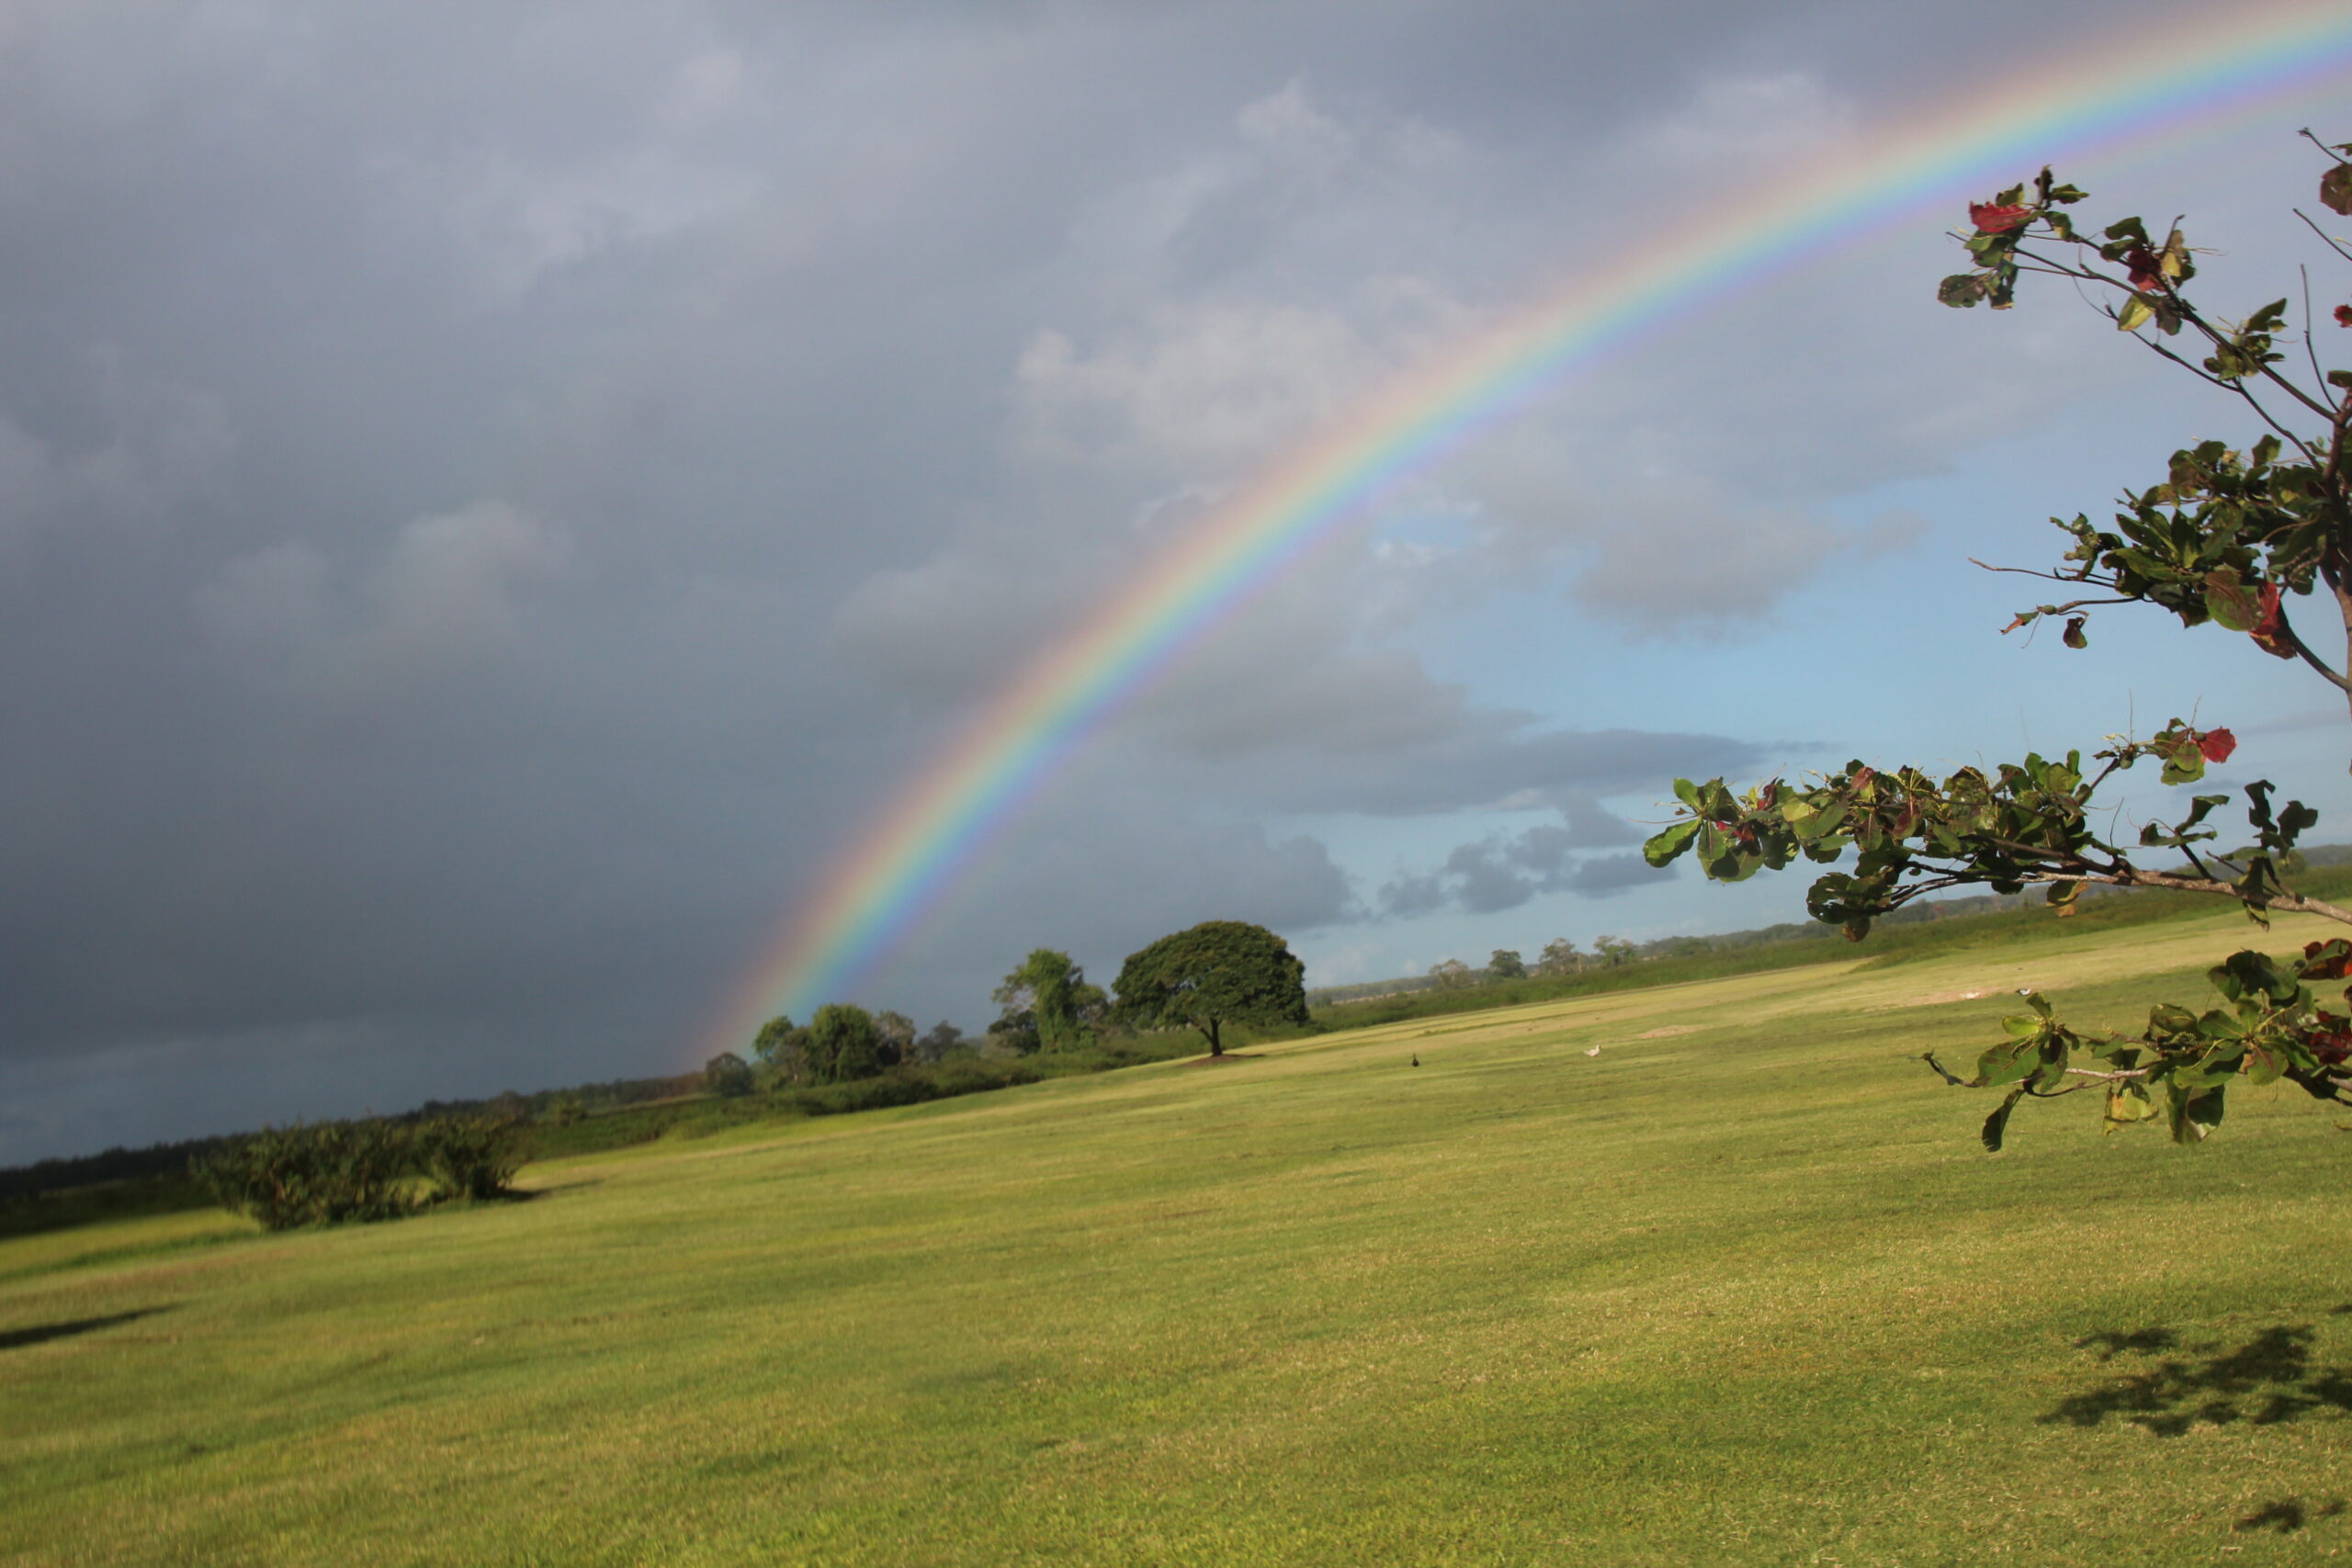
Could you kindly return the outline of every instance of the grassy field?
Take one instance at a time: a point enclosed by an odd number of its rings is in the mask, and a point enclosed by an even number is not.
[[[2021,983],[2051,988],[2078,1019],[2125,1021],[2159,989],[2193,1000],[2202,967],[2249,931],[2220,915],[2124,930],[2045,925],[2037,940],[1905,962],[1815,966],[1324,1035],[1214,1065],[1170,1064],[531,1167],[534,1198],[377,1226],[266,1237],[216,1212],[129,1220],[0,1242],[0,1562],[21,1563],[2267,1563],[2352,1557],[2352,1137],[2290,1088],[2244,1096],[2212,1145],[2177,1151],[2154,1132],[2102,1139],[2088,1099],[2022,1110],[2001,1157],[1974,1144],[1989,1098],[1942,1089],[1912,1057],[1927,1046],[1970,1058]]]

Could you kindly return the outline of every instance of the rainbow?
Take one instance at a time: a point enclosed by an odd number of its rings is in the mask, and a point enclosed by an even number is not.
[[[2138,44],[2008,73],[1962,98],[1870,138],[1868,150],[1828,157],[1662,232],[1646,230],[1639,246],[1387,386],[1197,524],[1083,621],[1032,661],[881,814],[796,912],[727,1007],[707,1049],[740,1049],[773,1011],[804,1012],[852,985],[905,937],[1043,784],[1130,698],[1316,544],[1396,484],[1572,374],[1645,333],[1934,204],[1949,204],[1990,179],[2005,184],[2054,158],[2085,155],[2277,100],[2352,70],[2352,15],[2341,6],[2297,6],[2160,28]]]

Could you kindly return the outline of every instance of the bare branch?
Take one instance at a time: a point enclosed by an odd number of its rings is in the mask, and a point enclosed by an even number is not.
[[[2294,209],[2296,216],[2311,228],[2320,240],[2346,260],[2352,261],[2352,251],[2347,251],[2345,246],[2324,231],[2320,226],[2300,209]]]

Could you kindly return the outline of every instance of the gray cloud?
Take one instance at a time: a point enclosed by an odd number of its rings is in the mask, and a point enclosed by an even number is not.
[[[1453,848],[1437,871],[1402,875],[1383,886],[1375,900],[1380,912],[1394,918],[1413,918],[1453,906],[1476,915],[1515,908],[1544,894],[1568,893],[1589,897],[1606,897],[1648,883],[1670,880],[1673,873],[1652,869],[1639,853],[1589,855],[1577,851],[1640,841],[1641,830],[1606,812],[1588,797],[1571,797],[1564,826],[1540,825],[1510,834],[1494,833]]]

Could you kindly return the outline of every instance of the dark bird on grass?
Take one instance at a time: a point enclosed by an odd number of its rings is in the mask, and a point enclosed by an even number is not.
[[[1420,1065],[1417,1053],[1412,1055],[1410,1060],[1413,1066],[1417,1067]]]

